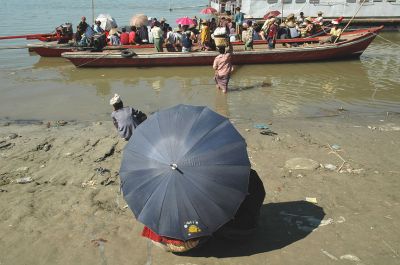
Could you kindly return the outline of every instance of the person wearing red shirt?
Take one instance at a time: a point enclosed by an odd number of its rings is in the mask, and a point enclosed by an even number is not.
[[[121,45],[129,45],[129,35],[126,31],[126,28],[122,28],[122,32],[120,36],[120,39]]]
[[[131,30],[129,34],[129,44],[136,44],[136,34],[137,28],[135,26],[131,26]]]

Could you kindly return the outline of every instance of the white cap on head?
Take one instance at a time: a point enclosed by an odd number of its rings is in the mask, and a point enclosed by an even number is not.
[[[121,102],[121,100],[120,95],[116,94],[115,94],[113,98],[110,99],[110,105],[113,105],[117,103]]]

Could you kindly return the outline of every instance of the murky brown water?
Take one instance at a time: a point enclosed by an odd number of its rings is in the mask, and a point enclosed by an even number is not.
[[[76,69],[73,65],[61,58],[41,58],[24,50],[16,50],[0,49],[0,120],[56,119],[77,120],[107,120],[111,111],[108,102],[113,93],[121,94],[125,103],[149,112],[180,103],[202,105],[206,105],[221,113],[239,121],[263,121],[279,117],[303,117],[331,115],[337,113],[337,109],[343,108],[352,113],[369,113],[400,112],[400,56],[399,51],[400,33],[382,33],[383,37],[391,42],[378,38],[370,46],[359,60],[298,64],[239,66],[231,78],[231,91],[225,96],[216,91],[213,81],[212,67],[154,68],[90,69]],[[0,42],[0,48],[9,45],[21,45],[24,41]],[[10,34],[10,29],[4,33]]]

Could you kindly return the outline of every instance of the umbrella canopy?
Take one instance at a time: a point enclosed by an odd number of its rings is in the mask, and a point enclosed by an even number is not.
[[[118,26],[115,19],[108,14],[100,14],[96,19],[96,21],[100,21],[101,23],[100,27],[103,29],[108,31],[112,29],[113,28],[117,28]]]
[[[177,106],[155,113],[139,126],[124,149],[120,171],[121,185],[125,199],[138,220],[160,235],[182,240],[210,235],[233,217],[247,194],[250,166],[244,139],[227,119],[206,107],[182,105]]]
[[[179,18],[176,20],[176,24],[177,23],[181,25],[193,25],[196,23],[193,20],[186,16],[185,17]]]
[[[218,12],[215,8],[209,7],[203,9],[199,12],[202,14],[214,14]]]
[[[134,16],[133,16],[130,21],[130,25],[133,26],[140,27],[144,25],[147,25],[148,21],[148,17],[146,15],[142,14],[138,14]]]
[[[272,17],[276,17],[280,15],[281,13],[280,11],[276,10],[272,11],[270,11],[265,14],[263,18],[266,19],[268,19]]]

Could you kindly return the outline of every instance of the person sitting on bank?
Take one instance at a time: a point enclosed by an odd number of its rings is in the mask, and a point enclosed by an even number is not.
[[[225,224],[214,233],[214,236],[219,237],[230,239],[240,239],[249,236],[255,232],[258,225],[258,221],[260,216],[260,210],[263,204],[264,199],[266,194],[265,189],[263,183],[258,174],[255,170],[251,169],[249,177],[248,191],[248,195],[244,199],[232,220]]]
[[[198,246],[200,242],[203,239],[207,240],[207,238],[196,238],[185,241],[180,240],[159,235],[146,226],[145,225],[142,232],[142,236],[147,238],[150,239],[153,244],[169,252],[185,252]]]
[[[128,141],[132,135],[136,127],[142,122],[147,119],[147,115],[142,112],[135,109],[131,107],[124,107],[121,97],[116,93],[113,98],[110,99],[110,105],[112,105],[114,110],[111,115],[112,121],[118,132],[121,137]]]

